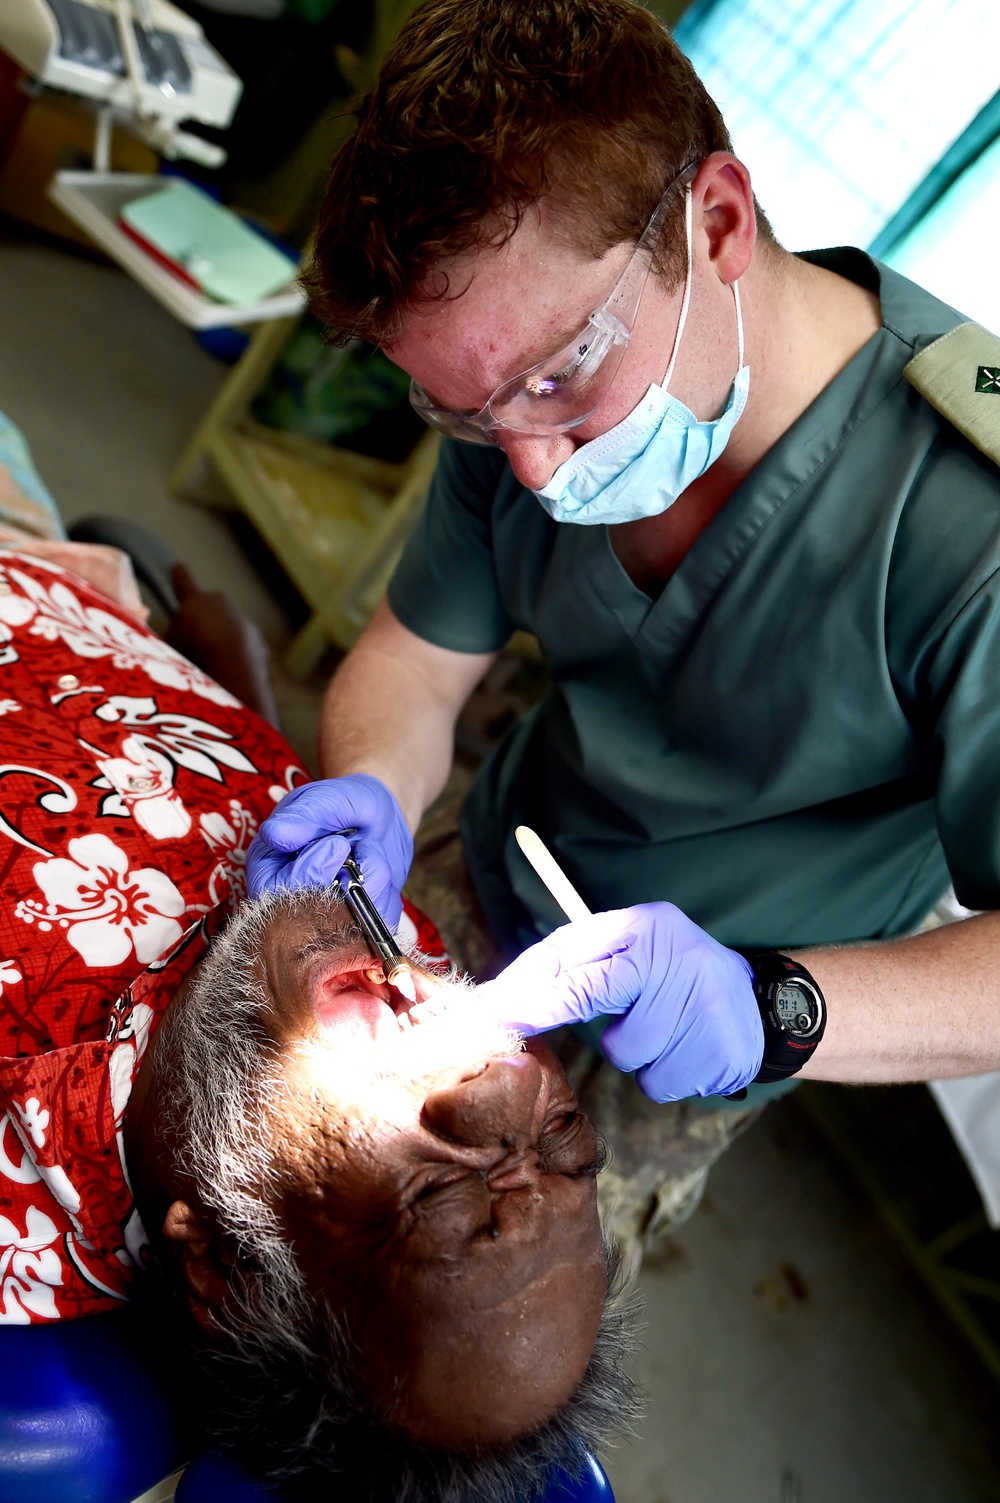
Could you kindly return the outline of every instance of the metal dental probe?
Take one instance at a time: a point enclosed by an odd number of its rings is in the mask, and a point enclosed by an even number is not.
[[[412,1002],[416,1002],[416,992],[412,977],[412,967],[399,948],[391,932],[383,921],[365,888],[363,876],[357,862],[349,857],[342,864],[349,874],[349,882],[338,881],[344,901],[361,928],[368,944],[383,966],[386,982],[393,986]]]

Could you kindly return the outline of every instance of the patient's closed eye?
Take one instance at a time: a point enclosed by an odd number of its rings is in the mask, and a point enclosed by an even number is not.
[[[469,1170],[461,1169],[453,1169],[436,1176],[423,1184],[414,1198],[414,1204],[426,1201],[436,1196],[470,1178]]]
[[[492,1225],[491,1193],[482,1175],[463,1169],[432,1178],[423,1185],[408,1207],[412,1239],[419,1245],[424,1234],[432,1238],[434,1250],[440,1256],[448,1247],[454,1250],[466,1246],[475,1238],[489,1233]]]
[[[561,1110],[549,1116],[544,1123],[540,1135],[542,1141],[558,1138],[577,1127],[581,1120],[581,1113],[577,1108],[566,1110]]]
[[[557,1113],[546,1121],[539,1136],[538,1151],[542,1167],[548,1172],[579,1176],[593,1175],[599,1166],[599,1156],[595,1136],[588,1120],[578,1109]]]

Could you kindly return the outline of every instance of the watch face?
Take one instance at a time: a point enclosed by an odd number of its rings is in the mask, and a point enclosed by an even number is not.
[[[820,1020],[820,1010],[818,1001],[809,989],[798,980],[789,980],[778,985],[774,997],[774,1004],[778,1019],[784,1028],[797,1037],[806,1037],[815,1030]]]

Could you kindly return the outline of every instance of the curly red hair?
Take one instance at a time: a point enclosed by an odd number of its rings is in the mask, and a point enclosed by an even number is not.
[[[436,278],[433,294],[426,285],[430,273],[451,257],[481,244],[505,242],[528,205],[548,194],[565,210],[573,239],[597,259],[616,243],[638,239],[667,184],[685,165],[732,146],[721,114],[663,24],[630,0],[428,0],[407,21],[387,55],[375,86],[358,107],[356,131],[333,160],[307,283],[317,315],[341,337],[388,344],[397,336],[407,307],[419,298],[447,294],[447,278]],[[683,269],[679,200],[658,252],[657,270],[670,281],[679,279]]]

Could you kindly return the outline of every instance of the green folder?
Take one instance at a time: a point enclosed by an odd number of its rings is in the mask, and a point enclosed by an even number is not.
[[[205,294],[223,303],[242,304],[260,300],[286,286],[297,275],[297,264],[273,246],[234,213],[185,180],[175,179],[164,189],[130,202],[120,213],[125,224],[163,256],[180,266]]]

